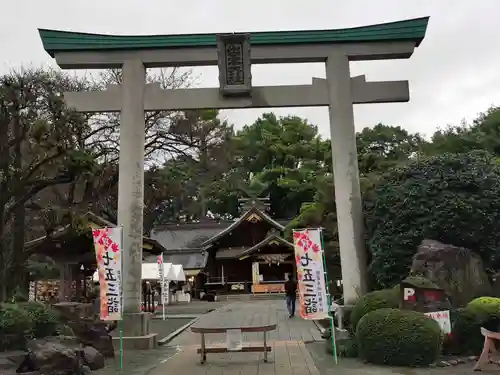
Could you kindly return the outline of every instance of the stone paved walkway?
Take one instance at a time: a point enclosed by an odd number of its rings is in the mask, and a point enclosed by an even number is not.
[[[228,304],[228,301],[214,302],[208,302],[204,301],[194,300],[189,303],[185,303],[181,302],[166,306],[166,315],[176,315],[174,316],[183,315],[201,315],[213,310],[220,308]],[[158,309],[155,314],[158,318],[162,316],[162,310]]]
[[[208,354],[206,363],[201,365],[196,350],[199,346],[200,336],[188,330],[172,341],[169,345],[183,348],[183,350],[149,373],[149,375],[163,375],[169,373],[176,374],[205,375],[320,375],[309,352],[303,343],[321,340],[320,333],[313,322],[301,320],[298,316],[289,320],[284,301],[274,300],[272,301],[236,302],[228,305],[223,309],[231,309],[232,313],[249,315],[259,311],[266,310],[275,315],[277,323],[277,330],[269,333],[269,342],[273,349],[268,356],[268,362],[264,363],[262,353],[238,353]],[[225,341],[225,334],[208,334],[206,337],[207,345],[223,345]],[[243,338],[245,343],[262,343],[262,334],[250,333],[244,333]],[[217,314],[212,313],[209,319],[217,319]]]
[[[315,324],[311,321],[304,321],[299,317],[295,317],[289,320],[284,301],[276,300],[268,301],[240,302],[231,303],[221,309],[230,309],[238,313],[249,315],[254,314],[256,310],[267,310],[271,313],[276,315],[277,329],[269,333],[268,338],[271,342],[276,341],[297,341],[308,342],[321,340],[321,335]],[[200,339],[199,334],[195,334],[188,330],[172,341],[169,345],[182,347],[186,346],[199,345]],[[225,343],[225,334],[210,334],[206,336],[207,343]],[[262,334],[251,333],[247,333],[243,335],[244,342],[261,341]],[[211,317],[218,318],[216,313],[211,313]]]
[[[178,354],[173,357],[163,365],[159,366],[148,374],[149,375],[181,374],[192,375],[320,375],[307,349],[302,341],[277,341],[272,344],[272,352],[268,354],[268,363],[263,362],[263,354],[259,353],[237,353],[209,354],[207,357],[207,362],[203,365],[199,363],[199,356],[196,352],[197,347],[188,347]]]

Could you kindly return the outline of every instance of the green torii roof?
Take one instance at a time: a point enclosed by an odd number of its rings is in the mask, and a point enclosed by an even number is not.
[[[53,57],[55,53],[64,52],[108,51],[171,48],[216,47],[216,34],[189,34],[167,35],[121,36],[39,29],[39,33],[45,50]],[[411,41],[416,42],[418,46],[425,36],[429,17],[420,18],[367,26],[342,29],[301,31],[287,31],[259,32],[251,33],[251,45],[268,45],[313,44],[336,43],[374,42],[393,41]]]

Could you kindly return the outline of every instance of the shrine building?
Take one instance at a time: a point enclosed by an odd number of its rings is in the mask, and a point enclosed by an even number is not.
[[[150,236],[165,248],[164,261],[175,264],[182,264],[186,275],[193,283],[197,291],[234,294],[239,293],[284,293],[284,284],[289,274],[296,274],[293,244],[284,238],[284,229],[289,220],[274,220],[267,212],[267,201],[262,199],[254,200],[248,199],[243,206],[243,215],[232,221],[221,221],[209,220],[192,223],[169,224],[155,227]]]

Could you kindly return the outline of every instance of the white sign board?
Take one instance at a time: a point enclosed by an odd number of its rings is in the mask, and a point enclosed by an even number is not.
[[[451,333],[451,327],[450,314],[449,310],[444,310],[446,311],[441,311],[425,313],[425,315],[431,318],[436,321],[439,325],[442,331],[447,334]]]
[[[242,334],[241,330],[237,329],[226,330],[226,340],[227,350],[230,351],[241,351],[242,347]]]
[[[170,292],[169,287],[169,280],[163,280],[163,282],[161,290],[161,298],[163,305],[166,305],[170,303],[169,296]]]

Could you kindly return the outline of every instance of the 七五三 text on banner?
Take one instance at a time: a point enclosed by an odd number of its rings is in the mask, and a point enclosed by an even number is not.
[[[321,237],[321,229],[306,229],[293,231],[294,248],[297,271],[297,277],[299,293],[299,311],[301,318],[309,320],[317,320],[324,319],[329,317],[329,311],[325,279],[322,244]]]

